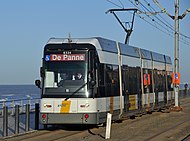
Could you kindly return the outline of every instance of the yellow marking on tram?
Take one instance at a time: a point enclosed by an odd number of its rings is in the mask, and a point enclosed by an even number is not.
[[[60,112],[61,113],[69,113],[70,109],[71,101],[64,101],[66,100],[62,101]]]
[[[113,114],[114,108],[114,97],[110,97],[110,113]]]
[[[136,95],[129,95],[129,104],[130,102],[129,106],[130,104],[129,110],[135,110],[136,108],[136,103],[137,105],[136,100]]]

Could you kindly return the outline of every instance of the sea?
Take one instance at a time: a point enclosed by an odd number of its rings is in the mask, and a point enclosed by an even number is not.
[[[15,116],[14,118],[15,112],[15,105],[19,105],[19,113],[20,111],[19,120],[19,133],[24,133],[25,131],[26,118],[26,114],[21,114],[26,112],[26,104],[30,104],[30,112],[31,110],[30,117],[30,130],[34,130],[35,128],[35,123],[34,125],[35,117],[35,113],[33,112],[35,109],[35,103],[39,103],[40,101],[40,89],[38,88],[34,85],[0,85],[0,137],[4,136],[3,135],[4,128],[3,127],[3,108],[4,106],[8,107],[8,135],[14,135],[15,129]],[[44,128],[43,127],[40,123],[40,129]]]
[[[38,88],[34,85],[0,85],[0,110],[5,103],[5,106],[10,106],[8,107],[15,105],[21,105],[33,103],[38,100],[40,99],[40,89]]]

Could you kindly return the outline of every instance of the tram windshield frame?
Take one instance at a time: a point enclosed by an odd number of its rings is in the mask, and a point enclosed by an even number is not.
[[[43,62],[44,75],[42,78],[43,84],[43,88],[42,97],[60,97],[64,98],[67,97],[73,93],[82,86],[84,86],[72,97],[89,97],[89,95],[87,89],[87,85],[83,85],[87,83],[88,69],[88,50],[69,50],[62,52],[58,51],[48,52],[44,54],[44,64]],[[69,58],[66,58],[66,54],[67,56]]]

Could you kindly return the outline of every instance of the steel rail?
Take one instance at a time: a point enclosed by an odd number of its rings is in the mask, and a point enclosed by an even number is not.
[[[174,125],[174,126],[171,127],[166,129],[165,130],[158,133],[144,140],[144,141],[148,141],[153,139],[164,133],[173,129],[185,123],[190,121],[190,119],[186,119],[188,120],[184,120],[184,121]]]
[[[43,130],[36,132],[26,133],[26,135],[22,134],[15,136],[8,137],[2,138],[1,138],[2,140],[11,141],[14,139],[16,141],[33,141],[40,140],[53,141],[59,140],[63,138],[65,139],[66,138],[74,135],[79,134],[85,131],[86,131],[88,130],[78,131],[71,131],[59,129],[59,130],[50,129],[49,131],[45,130]],[[22,136],[23,135],[25,136]]]

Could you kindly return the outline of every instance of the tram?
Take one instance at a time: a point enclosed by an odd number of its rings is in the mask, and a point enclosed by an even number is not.
[[[45,46],[40,71],[41,80],[36,80],[35,83],[41,90],[40,113],[40,120],[42,124],[100,124],[106,121],[107,112],[113,115],[113,120],[121,119],[123,115],[134,115],[170,106],[174,101],[174,95],[172,85],[172,68],[171,57],[143,49],[131,46],[114,41],[99,37],[95,37],[93,38],[51,38]]]

